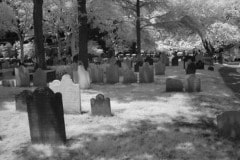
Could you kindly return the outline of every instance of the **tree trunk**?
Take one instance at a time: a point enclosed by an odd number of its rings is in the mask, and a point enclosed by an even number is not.
[[[86,70],[87,70],[88,66],[88,34],[87,17],[86,4],[86,0],[78,0],[78,14],[79,32],[79,55],[78,60],[82,62]]]
[[[37,63],[38,67],[42,69],[46,69],[45,56],[44,47],[43,30],[42,24],[43,14],[42,6],[43,4],[43,0],[33,0],[34,4],[33,14],[34,32],[35,51],[35,54],[37,59]]]
[[[137,0],[136,5],[136,15],[137,15],[136,19],[137,17],[136,22],[136,29],[137,43],[137,54],[141,54],[141,35],[140,20],[140,0]]]

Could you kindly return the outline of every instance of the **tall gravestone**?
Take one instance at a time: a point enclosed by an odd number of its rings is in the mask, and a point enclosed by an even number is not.
[[[33,85],[38,87],[42,87],[47,86],[47,74],[41,69],[39,67],[33,75]]]
[[[124,71],[123,69],[123,82],[124,84],[133,83],[137,83],[137,76],[133,71],[129,69],[125,69]]]
[[[165,64],[160,61],[156,63],[155,66],[155,75],[165,75],[165,68],[166,70]]]
[[[140,67],[139,74],[139,82],[142,83],[150,83],[154,82],[154,75],[153,66],[151,66],[147,63],[144,63],[142,67]]]
[[[220,135],[226,138],[231,138],[235,139],[240,140],[240,112],[238,111],[227,111],[217,116],[217,125],[218,131]]]
[[[201,82],[200,78],[198,78],[194,73],[192,76],[191,74],[187,80],[187,86],[186,91],[189,92],[200,92],[201,90]]]
[[[183,92],[183,84],[181,80],[172,78],[167,78],[166,83],[166,92]]]
[[[109,64],[111,65],[107,68],[106,73],[106,82],[110,84],[114,84],[119,82],[119,67],[116,65]]]
[[[89,71],[91,79],[91,82],[94,83],[103,83],[103,75],[104,77],[103,69],[98,65],[93,64],[89,66]]]
[[[112,116],[111,110],[110,99],[111,98],[105,98],[104,95],[100,94],[99,93],[96,97],[96,99],[93,98],[90,100],[91,104],[91,109],[92,115],[103,116]]]
[[[179,65],[178,58],[179,57],[175,56],[172,58],[172,66],[178,66]]]
[[[16,110],[19,111],[27,111],[27,98],[30,94],[31,95],[32,92],[28,90],[26,90],[22,91],[19,95],[18,93],[15,97]]]
[[[38,87],[32,94],[27,97],[27,107],[29,123],[31,139],[32,143],[37,144],[54,144],[52,145],[60,144],[64,144],[66,141],[66,137],[65,126],[63,110],[62,97],[60,93],[58,93],[54,94],[52,90],[47,87]]]
[[[57,80],[52,81],[54,82],[49,83],[49,88],[53,90],[54,94],[58,92],[62,94],[62,99],[63,103],[64,113],[69,114],[80,114],[81,112],[81,103],[80,88],[79,84],[75,84],[73,83],[71,78],[70,75],[64,75],[61,81]]]
[[[16,84],[17,87],[25,87],[30,86],[30,77],[28,69],[23,66],[18,67],[20,68],[15,68],[15,72]]]
[[[190,62],[187,64],[186,73],[187,74],[195,74],[196,72],[196,66],[194,62]]]

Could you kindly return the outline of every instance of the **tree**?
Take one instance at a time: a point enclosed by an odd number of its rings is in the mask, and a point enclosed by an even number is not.
[[[45,56],[44,45],[43,28],[42,19],[43,21],[43,10],[42,8],[43,4],[43,0],[33,0],[34,7],[33,8],[33,15],[34,29],[34,33],[35,51],[35,55],[36,53],[38,67],[42,69],[46,69]]]

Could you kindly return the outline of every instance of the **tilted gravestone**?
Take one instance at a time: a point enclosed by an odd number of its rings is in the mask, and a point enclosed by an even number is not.
[[[165,75],[165,68],[166,70],[165,64],[160,61],[156,63],[155,66],[155,75]]]
[[[231,138],[235,139],[240,140],[240,112],[238,111],[227,111],[217,116],[217,126],[219,135],[220,135],[226,138]]]
[[[33,85],[36,86],[40,87],[41,86],[47,86],[47,74],[43,71],[45,70],[43,70],[39,68],[38,68],[34,74],[33,75]]]
[[[23,66],[18,67],[20,68],[15,68],[15,72],[16,84],[17,87],[25,87],[30,86],[30,77],[28,69]]]
[[[186,70],[186,74],[195,74],[196,72],[196,66],[194,62],[190,62],[187,66]]]
[[[25,111],[23,112],[27,111],[27,96],[31,95],[32,92],[28,90],[25,90],[23,91],[19,94],[15,96],[15,100],[16,108],[17,111]]]
[[[181,80],[172,78],[167,78],[166,81],[166,92],[183,92],[183,84]]]
[[[100,94],[99,93],[96,97],[96,99],[93,98],[90,100],[91,104],[91,109],[92,115],[103,116],[112,116],[111,110],[110,99],[111,98],[105,98],[104,95]]]
[[[91,79],[91,82],[94,83],[103,83],[103,69],[98,65],[93,64],[89,66],[89,71]]]
[[[147,63],[144,63],[142,67],[140,67],[139,74],[139,82],[142,83],[150,83],[154,82],[154,75],[153,66],[151,66]]]
[[[133,83],[137,83],[137,76],[133,71],[129,69],[125,69],[124,71],[123,69],[123,82],[124,84]]]
[[[71,75],[65,75],[63,76],[61,81],[57,80],[52,81],[54,82],[49,83],[49,88],[53,90],[54,94],[58,92],[62,94],[62,99],[63,103],[64,113],[69,114],[80,114],[81,112],[81,103],[80,88],[79,84],[74,84],[70,76]]]
[[[179,65],[178,61],[178,57],[176,56],[172,58],[172,66],[178,66]]]
[[[187,84],[186,91],[189,92],[200,92],[201,90],[201,82],[200,78],[196,77],[196,75],[190,75],[188,79],[187,80]]]
[[[116,65],[111,65],[107,68],[106,73],[106,82],[112,84],[118,83],[119,81],[119,67]]]
[[[62,98],[61,94],[59,93],[54,94],[52,90],[47,87],[38,87],[32,94],[27,97],[27,107],[29,123],[31,139],[32,143],[37,144],[50,144],[54,145],[59,144],[64,144],[66,141],[66,137],[65,126],[63,109]]]

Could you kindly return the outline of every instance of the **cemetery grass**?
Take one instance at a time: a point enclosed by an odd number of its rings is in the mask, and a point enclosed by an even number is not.
[[[233,78],[227,74],[229,70],[220,66],[215,66],[215,71],[213,72],[206,70],[197,70],[197,75],[201,78],[202,86],[202,92],[196,93],[178,93],[174,92],[170,93],[165,93],[165,79],[171,77],[178,77],[182,80],[186,79],[185,71],[180,67],[166,67],[166,76],[155,76],[155,82],[151,84],[136,84],[124,85],[120,84],[110,85],[92,85],[91,89],[82,91],[82,108],[85,113],[81,115],[65,115],[65,122],[67,138],[67,142],[65,146],[61,146],[55,147],[47,145],[31,145],[28,123],[27,113],[15,111],[14,95],[27,88],[8,88],[0,87],[0,137],[0,160],[66,160],[70,159],[79,160],[95,159],[102,160],[128,160],[132,159],[143,160],[143,159],[150,160],[210,160],[214,159],[221,160],[234,160],[240,158],[239,144],[231,139],[224,139],[218,136],[216,128],[216,115],[227,110],[237,110],[240,103],[240,98],[236,92],[237,82],[238,74],[235,70],[231,70]],[[91,116],[90,99],[100,93],[104,94],[106,97],[110,97],[113,117],[95,117]],[[235,88],[230,86],[235,84]]]

